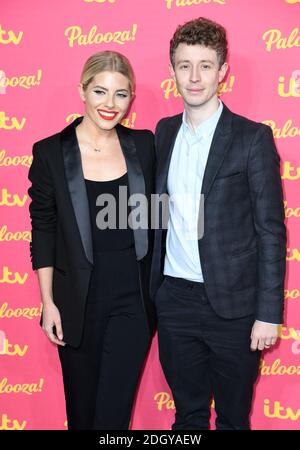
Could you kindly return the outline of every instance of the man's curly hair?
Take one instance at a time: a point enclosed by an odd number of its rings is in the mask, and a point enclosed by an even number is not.
[[[224,27],[215,22],[203,17],[198,18],[190,21],[180,26],[178,26],[170,42],[170,60],[173,67],[175,62],[174,58],[177,47],[182,43],[189,45],[200,45],[211,48],[216,51],[220,69],[227,57],[228,47],[226,32]]]

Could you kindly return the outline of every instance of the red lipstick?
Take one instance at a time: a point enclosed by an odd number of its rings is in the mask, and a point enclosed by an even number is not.
[[[118,114],[118,112],[116,111],[98,110],[97,111],[98,113],[101,118],[105,120],[111,121],[115,119]]]

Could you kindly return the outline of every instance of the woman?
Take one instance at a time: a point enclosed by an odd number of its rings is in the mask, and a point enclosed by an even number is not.
[[[38,271],[43,308],[41,324],[50,341],[57,345],[62,368],[69,429],[128,429],[132,405],[138,380],[154,329],[154,313],[148,291],[152,240],[148,227],[126,226],[119,224],[119,211],[133,214],[135,208],[127,208],[129,197],[142,193],[148,200],[148,207],[153,189],[154,155],[152,132],[145,130],[130,130],[118,124],[125,115],[134,96],[134,76],[129,60],[119,53],[106,51],[94,54],[85,62],[79,86],[80,97],[85,104],[85,115],[77,119],[59,133],[35,143],[33,147],[33,160],[29,173],[32,184],[28,191],[31,198],[30,211],[32,226],[31,256],[33,269]],[[110,226],[106,228],[108,215],[110,220],[112,212],[116,213]]]

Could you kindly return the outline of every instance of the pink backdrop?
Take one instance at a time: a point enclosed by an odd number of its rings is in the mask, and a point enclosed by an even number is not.
[[[31,151],[33,142],[60,130],[84,111],[77,92],[77,85],[83,63],[94,52],[107,49],[123,52],[132,61],[137,77],[136,99],[128,116],[126,126],[153,129],[162,116],[175,114],[182,110],[182,102],[169,78],[168,65],[168,42],[177,25],[198,16],[205,16],[220,22],[227,28],[230,44],[230,72],[220,91],[221,98],[234,111],[272,126],[281,158],[288,232],[285,324],[282,328],[278,346],[263,356],[260,379],[256,389],[251,425],[255,429],[298,429],[300,413],[299,377],[300,373],[300,293],[299,278],[300,256],[300,201],[299,197],[300,163],[299,149],[300,129],[299,108],[300,100],[299,33],[300,0],[67,0],[61,1],[11,0],[0,3],[0,177],[1,181],[0,266],[0,429],[66,429],[66,421],[61,373],[56,349],[43,334],[39,326],[40,304],[37,276],[31,269],[29,254],[30,228],[27,172],[31,162]],[[132,429],[169,429],[173,420],[174,408],[171,394],[158,362],[157,342],[154,338],[139,389],[132,419]]]

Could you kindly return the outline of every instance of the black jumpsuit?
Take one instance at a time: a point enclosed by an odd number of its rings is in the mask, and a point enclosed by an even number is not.
[[[62,367],[69,429],[128,429],[134,396],[141,371],[150,342],[146,316],[141,300],[138,270],[134,244],[134,237],[132,228],[119,229],[119,186],[127,187],[127,195],[122,205],[126,207],[129,193],[127,172],[120,178],[108,181],[99,181],[85,180],[89,202],[94,256],[94,266],[91,276],[87,300],[82,341],[78,348],[59,346],[59,354]],[[96,223],[96,215],[108,205],[97,206],[96,202],[99,194],[111,194],[116,201],[117,229],[99,229]]]

